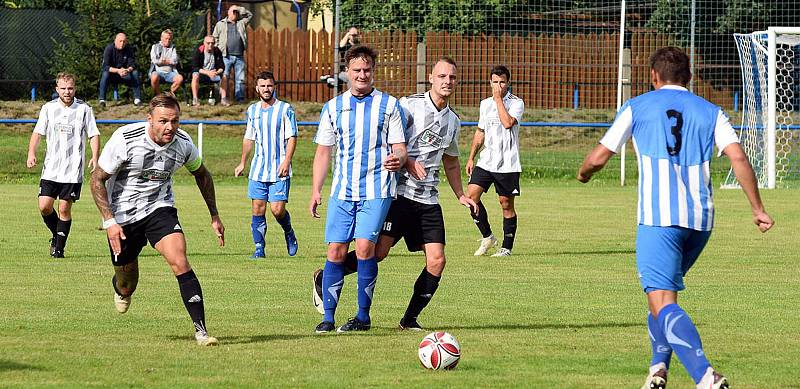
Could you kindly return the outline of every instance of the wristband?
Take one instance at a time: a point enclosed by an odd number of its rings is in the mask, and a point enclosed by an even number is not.
[[[103,221],[102,226],[103,229],[107,229],[116,224],[118,223],[116,221],[113,217],[109,219]]]

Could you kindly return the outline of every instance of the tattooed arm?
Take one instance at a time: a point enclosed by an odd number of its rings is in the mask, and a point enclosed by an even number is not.
[[[212,228],[217,236],[218,237],[220,246],[224,246],[224,228],[217,209],[216,202],[215,190],[212,175],[202,163],[199,168],[191,172],[194,175],[196,183],[207,206],[211,216],[212,221],[211,222]]]
[[[119,254],[121,251],[121,240],[126,239],[122,229],[114,220],[114,215],[108,199],[108,194],[105,183],[112,176],[99,167],[92,172],[91,181],[91,190],[93,198],[104,222],[103,226],[106,230],[109,243],[114,254]]]

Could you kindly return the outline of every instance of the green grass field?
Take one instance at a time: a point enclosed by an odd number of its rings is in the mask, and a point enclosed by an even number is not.
[[[356,386],[594,388],[638,388],[644,378],[650,354],[645,323],[646,303],[638,285],[633,257],[635,187],[619,188],[611,184],[537,181],[526,184],[518,203],[520,225],[514,256],[500,259],[472,256],[478,234],[467,214],[447,193],[443,198],[448,237],[448,263],[441,287],[419,321],[429,329],[450,331],[462,344],[463,358],[455,372],[430,372],[420,368],[415,351],[423,335],[395,329],[424,260],[399,245],[382,265],[373,307],[373,331],[361,334],[315,336],[313,329],[320,319],[310,302],[310,273],[324,262],[323,220],[313,220],[305,211],[310,188],[301,183],[293,187],[289,206],[301,245],[298,257],[287,258],[278,225],[269,221],[267,260],[250,261],[249,205],[243,180],[231,179],[217,185],[218,203],[227,231],[227,247],[218,248],[197,189],[191,184],[176,185],[177,204],[187,235],[189,257],[203,286],[210,333],[221,340],[220,348],[200,348],[193,343],[191,323],[181,303],[175,278],[154,250],[146,247],[140,260],[141,281],[128,314],[120,315],[113,309],[110,265],[103,231],[96,230],[100,219],[87,189],[74,209],[75,218],[65,260],[52,260],[48,255],[47,235],[36,208],[34,184],[2,184],[3,210],[0,214],[0,387],[351,387]],[[798,388],[796,369],[800,354],[796,306],[799,250],[791,237],[800,227],[795,190],[765,192],[766,204],[778,223],[772,232],[762,235],[751,225],[747,204],[740,191],[717,191],[717,224],[710,243],[688,278],[681,302],[698,325],[708,356],[737,388]],[[341,323],[355,312],[355,279],[348,277],[337,318]],[[694,387],[677,360],[673,360],[670,388]],[[499,208],[492,193],[485,198],[496,229],[499,224]]]

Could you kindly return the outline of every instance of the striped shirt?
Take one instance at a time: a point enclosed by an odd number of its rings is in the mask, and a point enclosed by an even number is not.
[[[202,163],[198,150],[187,133],[179,129],[171,142],[163,146],[156,144],[149,135],[149,123],[141,122],[123,126],[116,130],[104,147],[98,162],[99,166],[111,176],[106,183],[111,209],[118,224],[125,225],[141,220],[157,209],[174,205],[174,198],[172,188],[172,174],[183,165],[190,171],[196,171]]]
[[[728,119],[719,107],[681,87],[669,85],[629,100],[622,106],[613,124],[599,143],[617,153],[631,136],[638,157],[639,175],[638,224],[652,226],[677,226],[700,231],[711,231],[714,215],[712,185],[710,175],[710,163],[715,143],[720,153],[731,143],[738,143],[738,138]]]
[[[43,105],[37,122],[33,131],[46,137],[47,148],[42,170],[41,179],[62,183],[82,183],[85,163],[85,147],[87,138],[91,138],[99,135],[92,108],[79,99],[74,99],[71,106],[65,107],[58,98]]]
[[[330,196],[342,200],[355,201],[394,197],[396,188],[395,174],[384,169],[383,164],[388,155],[392,152],[391,144],[405,143],[405,119],[397,99],[374,88],[369,95],[362,97],[354,97],[349,90],[327,102],[322,109],[319,126],[314,142],[324,146],[335,146],[337,150]]]
[[[405,169],[400,170],[397,189],[398,195],[425,204],[438,204],[439,169],[442,158],[444,154],[455,157],[459,157],[458,138],[460,127],[460,120],[458,116],[449,105],[441,110],[435,106],[428,92],[405,97],[400,99],[400,104],[407,119],[406,138],[408,142],[407,147],[408,157],[414,159],[425,168],[426,175],[422,180],[417,180]]]
[[[290,165],[288,177],[279,177],[278,167],[286,158],[286,148],[288,139],[296,137],[298,133],[294,110],[291,105],[278,99],[274,104],[268,108],[261,108],[261,102],[257,102],[249,106],[246,112],[247,122],[244,138],[253,141],[255,146],[250,168],[249,179],[261,182],[276,182],[291,178],[292,172]]]
[[[509,92],[503,99],[506,110],[517,122],[512,128],[506,129],[502,124],[498,116],[497,106],[492,97],[482,100],[480,106],[478,128],[485,132],[484,148],[480,154],[477,166],[489,172],[500,173],[522,172],[521,165],[519,158],[519,123],[521,122],[524,110],[524,101]]]

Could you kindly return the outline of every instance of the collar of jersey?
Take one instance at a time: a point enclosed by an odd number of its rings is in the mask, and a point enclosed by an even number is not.
[[[361,96],[356,96],[352,94],[352,91],[348,90],[347,93],[353,98],[359,100],[359,101],[371,96],[372,96],[377,93],[377,89],[373,87],[371,92],[365,95]]]
[[[440,110],[435,104],[432,99],[430,95],[430,91],[426,91],[424,94],[428,103],[433,109],[435,113],[440,114],[441,114],[450,109],[449,102],[448,102],[446,106]]]
[[[688,89],[682,86],[676,85],[664,85],[658,90],[673,90],[688,91]]]

